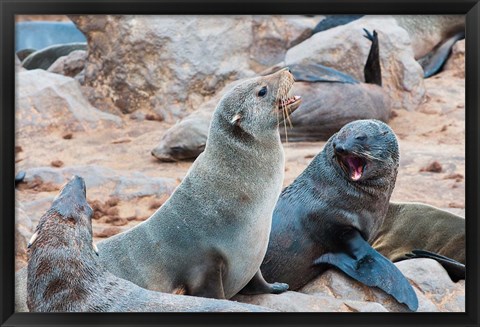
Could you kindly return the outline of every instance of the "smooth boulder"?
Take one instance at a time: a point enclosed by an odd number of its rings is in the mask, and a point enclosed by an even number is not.
[[[310,35],[318,19],[314,17],[294,16],[173,16],[102,15],[69,16],[80,30],[88,36],[89,52],[85,72],[85,85],[92,88],[93,95],[89,98],[96,107],[130,113],[139,109],[164,116],[166,120],[171,122],[186,115],[190,111],[209,99],[214,93],[233,80],[251,76],[268,65],[275,64],[282,59],[287,49]]]
[[[69,132],[91,130],[97,128],[121,127],[122,123],[120,118],[111,114],[102,112],[92,106],[82,94],[79,83],[72,78],[39,70],[22,71],[17,74],[16,94],[17,98],[16,115],[16,134],[37,136],[43,133],[48,133],[53,129]]]

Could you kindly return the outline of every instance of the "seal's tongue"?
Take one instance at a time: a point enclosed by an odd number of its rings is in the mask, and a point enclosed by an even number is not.
[[[363,171],[363,163],[361,159],[356,157],[348,157],[347,160],[350,169],[351,175],[352,180],[357,181],[362,177]]]

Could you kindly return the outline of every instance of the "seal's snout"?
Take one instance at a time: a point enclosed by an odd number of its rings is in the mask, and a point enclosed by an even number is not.
[[[278,84],[277,101],[278,110],[283,112],[283,119],[287,118],[291,114],[301,105],[302,99],[300,96],[292,94],[292,87],[295,81],[293,76],[290,72],[288,67],[283,69],[277,74],[281,74]]]
[[[60,195],[66,196],[83,195],[83,198],[87,197],[86,196],[86,188],[85,183],[83,178],[77,175],[74,175],[71,179],[64,187],[62,190]]]
[[[86,200],[86,186],[83,178],[75,175],[70,180],[62,189],[60,193],[53,202],[52,207],[54,209],[62,216],[68,218],[78,218],[84,215],[89,216],[93,213],[91,209]]]
[[[174,152],[171,148],[166,150],[165,148],[161,147],[157,147],[151,151],[151,155],[155,158],[162,162],[174,162],[176,161],[174,156]],[[175,150],[175,146],[173,149]],[[182,153],[181,151],[178,152]]]
[[[349,151],[345,145],[343,144],[339,144],[335,143],[333,144],[334,150],[337,154],[339,154],[343,155],[348,153]]]

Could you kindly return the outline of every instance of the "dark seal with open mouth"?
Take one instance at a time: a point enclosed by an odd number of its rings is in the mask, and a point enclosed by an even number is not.
[[[288,283],[293,290],[303,286],[331,265],[340,269],[353,278],[367,285],[379,287],[413,310],[418,309],[418,300],[412,287],[394,264],[372,248],[369,244],[376,236],[387,213],[390,197],[394,187],[399,163],[399,151],[396,136],[389,126],[378,120],[358,120],[346,125],[329,139],[324,148],[297,179],[281,193],[274,212],[268,249],[261,268],[266,280],[274,280]]]
[[[118,278],[106,270],[99,262],[96,250],[92,242],[92,229],[91,220],[93,211],[86,201],[86,190],[84,180],[78,176],[74,176],[63,188],[54,201],[51,207],[42,217],[37,228],[28,245],[30,249],[27,283],[27,307],[33,312],[141,312],[196,311],[268,311],[268,309],[224,300],[206,299],[195,297],[167,294],[146,290],[128,281]]]
[[[166,292],[181,292],[191,295],[216,298],[229,298],[241,291],[245,294],[280,293],[287,290],[288,285],[281,283],[266,284],[259,269],[267,248],[273,210],[281,190],[284,176],[284,154],[278,129],[279,123],[300,105],[301,99],[289,92],[295,80],[290,72],[285,69],[274,74],[246,80],[235,86],[222,97],[214,113],[205,150],[196,160],[183,180],[165,204],[146,221],[125,232],[99,243],[100,259],[109,271],[136,284],[149,289]]]

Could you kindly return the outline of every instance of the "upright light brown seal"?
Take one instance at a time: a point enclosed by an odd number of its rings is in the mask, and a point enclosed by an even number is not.
[[[179,290],[190,295],[227,299],[241,291],[248,294],[269,293],[281,293],[287,289],[288,285],[280,283],[269,284],[265,282],[259,269],[267,248],[273,210],[281,190],[284,176],[284,155],[278,129],[279,122],[300,105],[300,97],[288,95],[295,78],[285,69],[274,74],[247,80],[235,86],[220,100],[213,117],[205,150],[196,160],[181,183],[165,204],[147,220],[128,231],[114,236],[99,244],[99,258],[110,272],[143,287],[157,291],[172,292]]]

